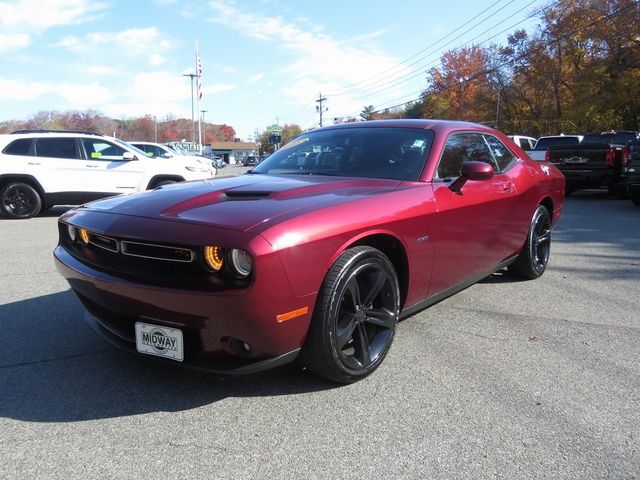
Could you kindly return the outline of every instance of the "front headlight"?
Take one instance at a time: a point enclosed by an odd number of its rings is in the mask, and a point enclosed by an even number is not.
[[[231,249],[231,263],[234,270],[238,275],[244,278],[250,275],[252,268],[252,259],[248,252],[240,249]]]
[[[72,225],[67,225],[66,227],[67,235],[69,239],[72,243],[75,243],[77,238],[77,228]]]

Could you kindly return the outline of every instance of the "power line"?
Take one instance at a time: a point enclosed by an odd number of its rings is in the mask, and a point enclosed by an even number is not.
[[[640,0],[637,0],[629,4],[584,26],[571,32],[568,32],[558,37],[552,39],[546,42],[533,47],[539,50],[547,47],[554,43],[581,32],[604,20],[608,20],[631,8],[635,5],[640,4]],[[432,93],[435,94],[443,93],[454,87],[472,82],[480,77],[497,71],[503,67],[516,62],[530,55],[530,51],[522,54],[510,60],[504,62],[484,71],[479,71],[454,85],[449,86]],[[395,105],[389,106],[376,110],[371,113],[379,113],[382,111],[401,107],[420,100],[420,97],[409,101]]]
[[[492,8],[503,0],[498,0],[460,26],[453,30],[433,44],[419,51],[411,56],[400,62],[390,69],[379,73],[371,77],[341,88],[335,92],[329,93],[330,96],[342,95],[350,92],[354,86],[369,82],[381,76],[385,76],[405,63],[428,50],[433,48],[450,36],[452,35]],[[494,15],[513,2],[515,0],[511,0],[504,6],[496,12],[492,13]],[[463,33],[463,35],[479,25],[478,23]],[[491,17],[486,17],[481,23]],[[414,63],[407,65],[411,67]],[[359,90],[360,88],[354,89]]]

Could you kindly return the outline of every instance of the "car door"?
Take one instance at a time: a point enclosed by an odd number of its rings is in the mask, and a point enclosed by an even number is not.
[[[513,252],[513,230],[509,224],[511,219],[512,209],[517,192],[514,184],[509,175],[501,170],[484,134],[475,132],[455,132],[447,138],[437,169],[433,184],[437,213],[431,236],[435,254],[429,294],[434,295],[461,284],[473,277],[483,274],[501,263]],[[496,172],[490,180],[466,182],[458,194],[449,188],[454,179],[459,176],[462,163],[474,160],[491,164]],[[511,151],[505,148],[504,156]]]
[[[100,192],[116,194],[120,193],[130,193],[138,190],[138,186],[145,176],[136,160],[127,159],[123,156],[127,150],[121,146],[102,137],[82,139],[87,159],[86,163],[87,167],[92,173],[92,180]]]
[[[27,173],[37,173],[34,177],[38,179],[45,192],[49,194],[65,194],[69,192],[81,192],[90,191],[90,186],[76,138],[69,136],[62,137],[49,136],[36,138],[33,150],[33,156],[28,163]]]

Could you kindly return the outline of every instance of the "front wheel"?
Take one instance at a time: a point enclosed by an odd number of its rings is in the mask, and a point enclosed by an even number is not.
[[[550,253],[551,239],[551,222],[548,210],[543,205],[538,205],[532,218],[526,241],[516,261],[509,266],[508,270],[515,275],[525,279],[535,279],[541,276],[544,272],[548,263]]]
[[[635,206],[640,207],[640,188],[631,188],[630,190],[630,194],[631,200],[632,202]]]
[[[302,360],[309,370],[320,376],[339,383],[352,383],[372,373],[383,361],[392,343],[400,310],[400,291],[395,269],[387,257],[378,250],[365,245],[348,249],[335,261],[326,276],[318,297],[313,317],[302,352]]]
[[[42,201],[39,194],[33,187],[28,184],[20,182],[8,182],[0,191],[0,206],[4,215],[10,218],[19,219],[23,219],[30,218],[36,215],[40,212],[42,205]]]

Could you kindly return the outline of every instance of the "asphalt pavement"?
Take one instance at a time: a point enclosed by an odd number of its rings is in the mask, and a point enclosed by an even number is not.
[[[554,234],[550,265],[542,279],[524,282],[499,273],[403,321],[387,359],[375,374],[351,386],[335,386],[291,367],[245,377],[226,378],[166,365],[117,351],[96,336],[82,320],[83,308],[54,268],[51,253],[56,243],[59,208],[28,221],[0,220],[0,479],[54,478],[243,478],[586,479],[638,479],[640,470],[640,209],[595,190],[571,196]],[[237,166],[220,175],[242,171]]]

